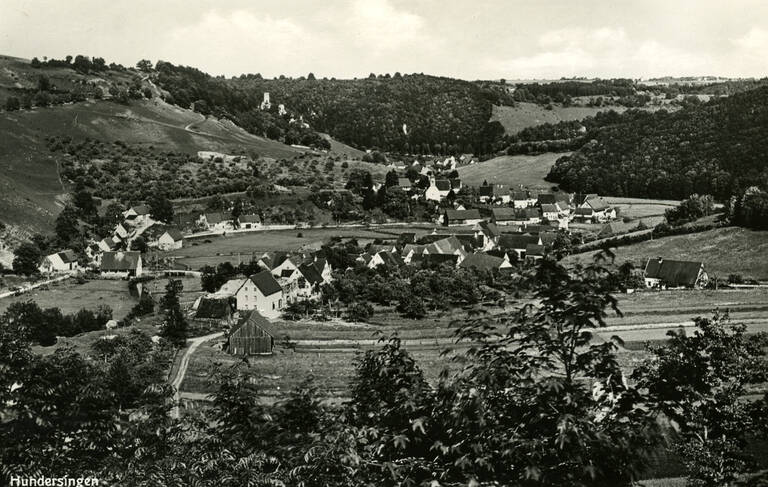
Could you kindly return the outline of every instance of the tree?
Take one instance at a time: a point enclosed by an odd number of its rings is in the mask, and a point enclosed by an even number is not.
[[[373,186],[372,176],[368,171],[361,169],[352,169],[349,174],[347,183],[345,188],[358,195],[362,195]]]
[[[709,195],[703,195],[694,194],[683,200],[677,207],[665,210],[665,216],[669,224],[674,225],[680,225],[703,217],[712,214],[714,210],[714,199]]]
[[[24,242],[18,247],[14,253],[14,258],[12,263],[13,269],[16,273],[27,275],[35,274],[39,272],[38,268],[41,262],[43,257],[39,248],[34,244],[30,242]]]
[[[397,311],[401,313],[405,317],[413,319],[420,319],[426,317],[426,310],[423,301],[420,297],[413,294],[405,294],[400,300],[397,306]]]
[[[61,246],[66,246],[72,241],[77,239],[80,235],[78,215],[79,217],[79,212],[74,206],[67,204],[58,215],[55,222],[55,229],[56,235]]]
[[[231,216],[233,221],[238,228],[239,226],[239,219],[243,211],[243,204],[242,199],[238,198],[234,201],[232,209]]]
[[[141,59],[143,60],[138,61],[136,65],[137,69],[143,72],[150,72],[153,68],[152,62],[151,61],[146,59]]]
[[[394,170],[390,170],[392,171],[387,172],[385,179],[385,186],[389,187],[394,186],[398,186],[399,182],[399,177],[396,171]]]
[[[347,320],[354,321],[365,322],[370,319],[374,312],[373,307],[369,304],[365,302],[357,302],[350,305],[347,310]]]
[[[90,193],[80,181],[78,183],[73,194],[73,203],[85,220],[92,221],[98,216],[96,202]]]
[[[381,207],[382,211],[391,217],[399,219],[404,219],[410,216],[411,211],[410,204],[410,199],[407,193],[403,189],[398,186],[393,186],[391,187],[382,187],[379,192],[379,198],[381,201]]]
[[[20,99],[14,96],[11,96],[6,99],[5,106],[5,110],[8,111],[17,111],[21,108],[21,104]]]
[[[749,388],[762,383],[768,378],[768,338],[767,334],[747,335],[745,324],[731,323],[727,315],[717,314],[712,318],[695,318],[696,331],[690,336],[684,331],[670,331],[668,345],[649,349],[652,356],[632,374],[641,387],[648,389],[658,409],[678,432],[675,436],[675,449],[682,457],[690,478],[696,485],[713,486],[730,485],[743,474],[752,470],[757,459],[748,447],[749,443],[768,434],[768,397],[764,396],[755,402],[742,400]]]
[[[166,223],[172,223],[174,218],[174,211],[172,202],[168,198],[165,193],[161,191],[157,191],[149,200],[150,214],[153,219]]]
[[[167,339],[177,347],[183,346],[186,341],[187,329],[187,321],[180,307],[179,296],[183,289],[182,281],[170,279],[165,287],[166,291],[165,295],[161,298],[159,304],[161,309],[164,313],[164,319],[161,328],[161,336]]]
[[[131,247],[130,245],[131,250],[138,251],[142,253],[148,252],[149,248],[147,243],[145,239],[141,234],[131,241]]]

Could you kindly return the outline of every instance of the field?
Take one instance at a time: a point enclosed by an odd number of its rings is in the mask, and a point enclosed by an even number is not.
[[[489,183],[512,186],[516,187],[520,185],[534,189],[542,190],[551,188],[554,184],[543,180],[557,159],[570,153],[546,153],[535,156],[520,155],[510,156],[502,156],[487,160],[476,164],[460,167],[458,171],[464,185],[479,186],[485,181]]]
[[[610,109],[620,112],[627,110],[622,106],[600,107],[586,107],[578,106],[564,107],[558,104],[553,104],[553,110],[546,110],[543,105],[533,103],[519,102],[514,107],[506,106],[494,106],[490,121],[499,121],[505,129],[507,134],[514,134],[527,127],[541,125],[545,123],[550,123],[554,124],[563,121],[582,120],[587,117],[592,116],[601,111],[606,111]]]
[[[670,259],[703,261],[708,274],[712,277],[726,278],[731,274],[740,274],[745,277],[761,280],[768,280],[768,231],[758,231],[735,227],[726,227],[690,234],[666,237],[617,248],[617,263],[628,261],[641,265],[649,257],[665,257]],[[594,253],[590,252],[570,256],[565,259],[565,263],[588,262]]]
[[[188,265],[194,270],[204,266],[226,261],[237,263],[237,260],[248,261],[255,255],[267,251],[288,251],[302,249],[316,249],[331,237],[357,238],[360,244],[363,245],[375,239],[395,239],[402,232],[416,232],[417,236],[429,233],[436,227],[425,225],[414,226],[369,228],[319,228],[272,231],[262,231],[228,235],[223,237],[207,237],[188,240],[183,249],[171,252],[167,255],[176,257],[178,262]]]
[[[644,219],[650,217],[656,217],[663,216],[666,210],[673,207],[678,206],[680,202],[675,200],[660,200],[631,198],[609,197],[604,197],[606,203],[619,209],[621,217],[629,217],[633,219]]]

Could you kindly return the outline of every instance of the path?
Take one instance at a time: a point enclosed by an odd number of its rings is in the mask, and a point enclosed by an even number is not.
[[[3,298],[25,293],[42,286],[53,283],[62,281],[70,278],[73,276],[68,274],[63,276],[43,281],[37,282],[31,285],[23,287],[17,290],[13,290],[1,293],[0,294],[0,298]]]
[[[193,338],[188,341],[189,346],[185,351],[182,357],[179,368],[171,384],[175,388],[174,399],[175,405],[171,411],[172,418],[179,419],[179,402],[181,397],[180,388],[186,374],[190,359],[192,355],[200,345],[208,341],[219,337],[223,335],[223,332],[219,332],[212,334]]]

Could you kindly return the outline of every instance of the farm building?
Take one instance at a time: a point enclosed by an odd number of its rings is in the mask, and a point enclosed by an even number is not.
[[[102,276],[109,278],[118,278],[137,277],[142,275],[142,260],[141,253],[136,251],[117,251],[115,252],[104,252],[102,256],[100,268]]]
[[[201,297],[196,304],[194,319],[198,321],[213,323],[223,326],[231,326],[234,320],[236,311],[236,300],[232,297],[219,296],[215,294]]]
[[[44,274],[49,274],[57,272],[65,272],[76,271],[80,269],[77,257],[74,251],[69,249],[46,256],[39,267],[40,272]]]
[[[477,224],[483,221],[478,209],[461,210],[447,209],[444,213],[442,221],[443,225],[447,226],[466,225],[472,225]]]
[[[257,214],[249,214],[247,215],[241,215],[238,219],[241,228],[248,229],[256,228],[262,225],[261,217]]]
[[[646,287],[653,288],[681,287],[694,288],[702,288],[708,283],[708,276],[704,269],[704,263],[699,261],[685,261],[669,260],[658,257],[658,258],[648,258],[644,271],[644,278]]]
[[[507,256],[499,257],[485,253],[479,252],[468,256],[459,266],[460,268],[474,269],[482,271],[494,272],[503,269],[512,267]]]
[[[430,185],[425,192],[425,199],[430,200],[437,201],[441,201],[451,192],[452,188],[451,181],[447,179],[443,179],[435,180],[434,178],[430,178]]]
[[[133,206],[124,212],[123,215],[126,220],[135,224],[143,223],[145,221],[150,217],[150,208],[146,205],[142,204],[142,205]]]
[[[167,251],[179,249],[183,247],[183,236],[179,230],[175,228],[169,228],[158,238],[157,245],[159,249]]]
[[[272,354],[274,345],[274,331],[270,322],[256,310],[252,310],[242,319],[233,328],[228,335],[228,353],[241,356],[256,355],[268,355]]]
[[[506,251],[514,251],[517,255],[518,258],[522,258],[526,256],[526,251],[529,245],[540,246],[542,242],[540,237],[536,235],[524,234],[503,234],[499,240],[498,247]]]

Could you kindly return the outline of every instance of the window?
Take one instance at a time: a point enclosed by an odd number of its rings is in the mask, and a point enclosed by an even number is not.
[[[275,304],[273,301],[272,306],[273,311],[275,308]]]

